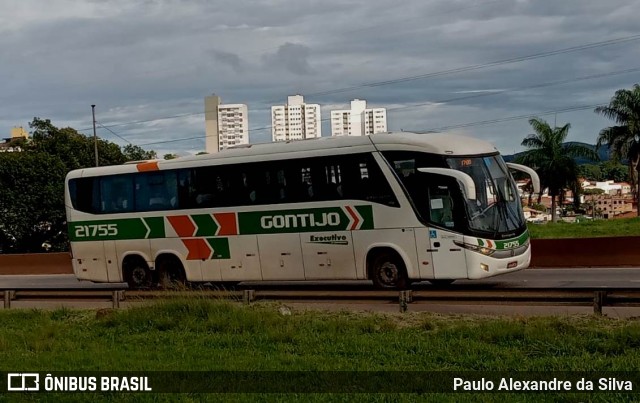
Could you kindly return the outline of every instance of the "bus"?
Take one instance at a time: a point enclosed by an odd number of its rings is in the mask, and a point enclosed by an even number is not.
[[[236,283],[245,281],[334,280],[370,280],[379,288],[404,289],[414,282],[427,280],[435,284],[447,284],[458,279],[479,279],[528,268],[531,254],[530,241],[518,191],[509,168],[530,174],[535,191],[540,188],[537,174],[526,166],[505,163],[496,148],[483,140],[450,134],[422,134],[403,132],[353,137],[334,137],[240,146],[216,153],[165,160],[154,160],[70,171],[65,182],[65,202],[74,273],[78,279],[99,282],[126,282],[131,289],[161,286],[178,283]]]

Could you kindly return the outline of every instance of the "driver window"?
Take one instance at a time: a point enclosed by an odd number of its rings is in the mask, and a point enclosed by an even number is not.
[[[429,196],[429,209],[430,221],[448,228],[455,228],[454,213],[454,203],[448,187],[443,185],[433,185],[428,188]]]

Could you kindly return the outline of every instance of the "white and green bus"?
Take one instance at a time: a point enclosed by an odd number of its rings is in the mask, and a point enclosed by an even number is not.
[[[445,284],[457,279],[478,279],[527,268],[530,261],[530,241],[517,189],[508,168],[522,170],[531,175],[535,187],[539,187],[538,177],[530,168],[505,163],[494,146],[482,140],[448,134],[420,134],[401,132],[358,137],[341,137],[243,146],[208,155],[75,170],[67,175],[65,201],[74,272],[78,279],[99,282],[127,282],[131,288],[143,288],[171,282],[233,282],[271,280],[370,280],[380,288],[405,288],[412,282],[427,280]]]

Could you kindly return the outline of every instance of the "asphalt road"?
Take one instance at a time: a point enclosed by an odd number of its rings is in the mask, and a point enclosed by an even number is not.
[[[451,286],[455,288],[485,289],[508,288],[539,288],[560,287],[567,288],[590,287],[619,287],[640,288],[640,267],[636,268],[582,268],[560,269],[528,269],[504,275],[481,280],[458,280]],[[54,287],[67,288],[73,287],[84,288],[99,288],[103,285],[89,282],[79,281],[72,275],[2,275],[0,279],[0,288],[15,286],[30,287],[43,287],[50,288]],[[308,287],[319,288],[344,288],[363,289],[372,288],[370,281],[294,282],[288,282],[246,282],[241,284],[242,288],[304,288]],[[414,284],[413,288],[419,289],[433,287],[428,281]]]
[[[469,289],[542,288],[561,287],[568,288],[591,287],[613,287],[640,288],[640,268],[529,269],[506,275],[478,281],[460,280],[453,284],[453,289]],[[594,312],[591,306],[536,306],[512,304],[485,304],[474,302],[461,304],[441,302],[426,304],[422,303],[410,304],[408,312],[427,312],[447,315],[456,314],[523,316],[562,316],[579,314],[590,315]],[[99,289],[101,285],[88,282],[80,282],[72,275],[2,275],[0,279],[0,288],[15,286],[29,287]],[[399,307],[397,302],[327,302],[294,302],[290,301],[282,304],[294,311],[315,310],[333,311],[380,312],[398,314]],[[263,288],[302,289],[372,289],[371,283],[366,281],[342,281],[338,282],[279,282],[241,283],[242,288],[257,289]],[[54,309],[62,307],[88,309],[111,308],[111,301],[88,301],[64,300],[17,300],[12,303],[12,308],[21,308]],[[640,307],[605,307],[602,312],[607,316],[621,318],[640,318]],[[135,306],[146,302],[125,300],[121,303],[122,307]],[[427,282],[414,284],[414,289],[426,289],[433,287]]]

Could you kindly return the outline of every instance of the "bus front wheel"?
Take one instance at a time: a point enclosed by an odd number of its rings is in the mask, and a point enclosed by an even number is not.
[[[385,251],[376,254],[371,260],[370,269],[370,276],[374,284],[377,288],[388,289],[403,289],[409,286],[409,282],[405,265],[403,261],[397,253],[389,251]]]

